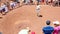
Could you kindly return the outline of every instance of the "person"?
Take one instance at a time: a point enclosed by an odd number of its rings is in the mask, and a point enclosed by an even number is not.
[[[6,3],[3,4],[6,5],[5,8],[5,12],[6,14],[9,10],[8,7]]]
[[[54,30],[53,34],[60,34],[60,26],[59,21],[54,21],[53,23],[55,27],[54,26]]]
[[[13,10],[14,9],[16,4],[14,3],[16,2],[10,1],[10,6]]]
[[[30,4],[30,0],[26,0],[25,4],[28,5],[26,4]]]
[[[32,0],[34,5],[35,5],[36,0]]]
[[[24,4],[26,1],[26,0],[22,0]]]
[[[57,6],[58,4],[58,0],[53,0],[53,6]]]
[[[30,3],[33,4],[33,0],[30,0]]]
[[[3,13],[5,10],[6,5],[3,3],[1,5],[1,11],[2,9],[1,13]]]
[[[48,0],[46,0],[46,5],[48,5]]]
[[[7,5],[5,8],[5,14],[9,12],[7,11],[9,11]]]
[[[20,0],[14,0],[15,3],[16,1],[19,8],[20,6]]]
[[[50,25],[51,21],[49,20],[46,21],[47,26],[44,26],[42,30],[44,34],[52,34],[54,30],[55,29],[51,26]]]
[[[28,34],[30,32],[29,27],[26,27],[26,28],[19,31],[18,34]]]
[[[5,12],[4,13],[3,15],[4,15],[8,12],[8,8],[6,4],[4,3],[2,3],[1,8],[2,12],[1,13]]]
[[[40,5],[37,5],[36,9],[37,15],[38,17],[39,15],[40,9]]]
[[[37,0],[37,6],[41,1],[42,0]]]
[[[8,1],[7,0],[6,4],[8,8],[9,11],[10,9],[10,2]]]
[[[31,34],[35,34],[34,30],[33,32],[32,30]]]

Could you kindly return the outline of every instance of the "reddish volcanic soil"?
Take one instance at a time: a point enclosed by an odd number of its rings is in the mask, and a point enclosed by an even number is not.
[[[45,5],[41,5],[41,8],[40,13],[42,16],[43,17],[38,17],[36,14],[35,8],[36,10],[36,5],[26,5],[21,7],[20,7],[11,11],[8,13],[7,14],[7,15],[2,16],[2,18],[0,20],[0,31],[4,34],[18,34],[19,30],[21,30],[21,29],[26,27],[29,26],[31,30],[31,31],[35,31],[36,33],[37,34],[42,34],[42,26],[43,28],[46,24],[45,25],[46,20],[51,20],[51,26],[53,26],[53,23],[52,22],[56,20],[59,20],[60,21],[59,17],[60,19],[60,7],[54,7],[47,5],[43,6]]]

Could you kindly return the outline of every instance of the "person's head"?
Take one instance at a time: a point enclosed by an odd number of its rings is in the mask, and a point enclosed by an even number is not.
[[[28,29],[30,33],[32,31],[28,28],[30,27],[26,27],[26,29]]]
[[[54,21],[53,23],[55,27],[59,26],[59,21]]]
[[[48,25],[50,25],[50,20],[47,20],[46,23]]]
[[[27,27],[25,28],[29,30],[29,27]]]
[[[5,5],[3,4],[5,3],[1,3],[1,6]]]
[[[29,27],[25,27],[22,29],[26,29],[29,30]]]

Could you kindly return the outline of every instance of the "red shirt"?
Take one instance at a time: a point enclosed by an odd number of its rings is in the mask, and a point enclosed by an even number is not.
[[[31,34],[35,34],[35,32],[31,32]]]

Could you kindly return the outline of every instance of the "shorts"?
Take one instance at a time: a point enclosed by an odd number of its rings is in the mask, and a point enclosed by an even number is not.
[[[36,10],[37,13],[41,12],[39,11],[41,10]]]
[[[2,11],[5,12],[5,8],[3,8]]]
[[[13,8],[14,6],[14,4],[10,6]]]

